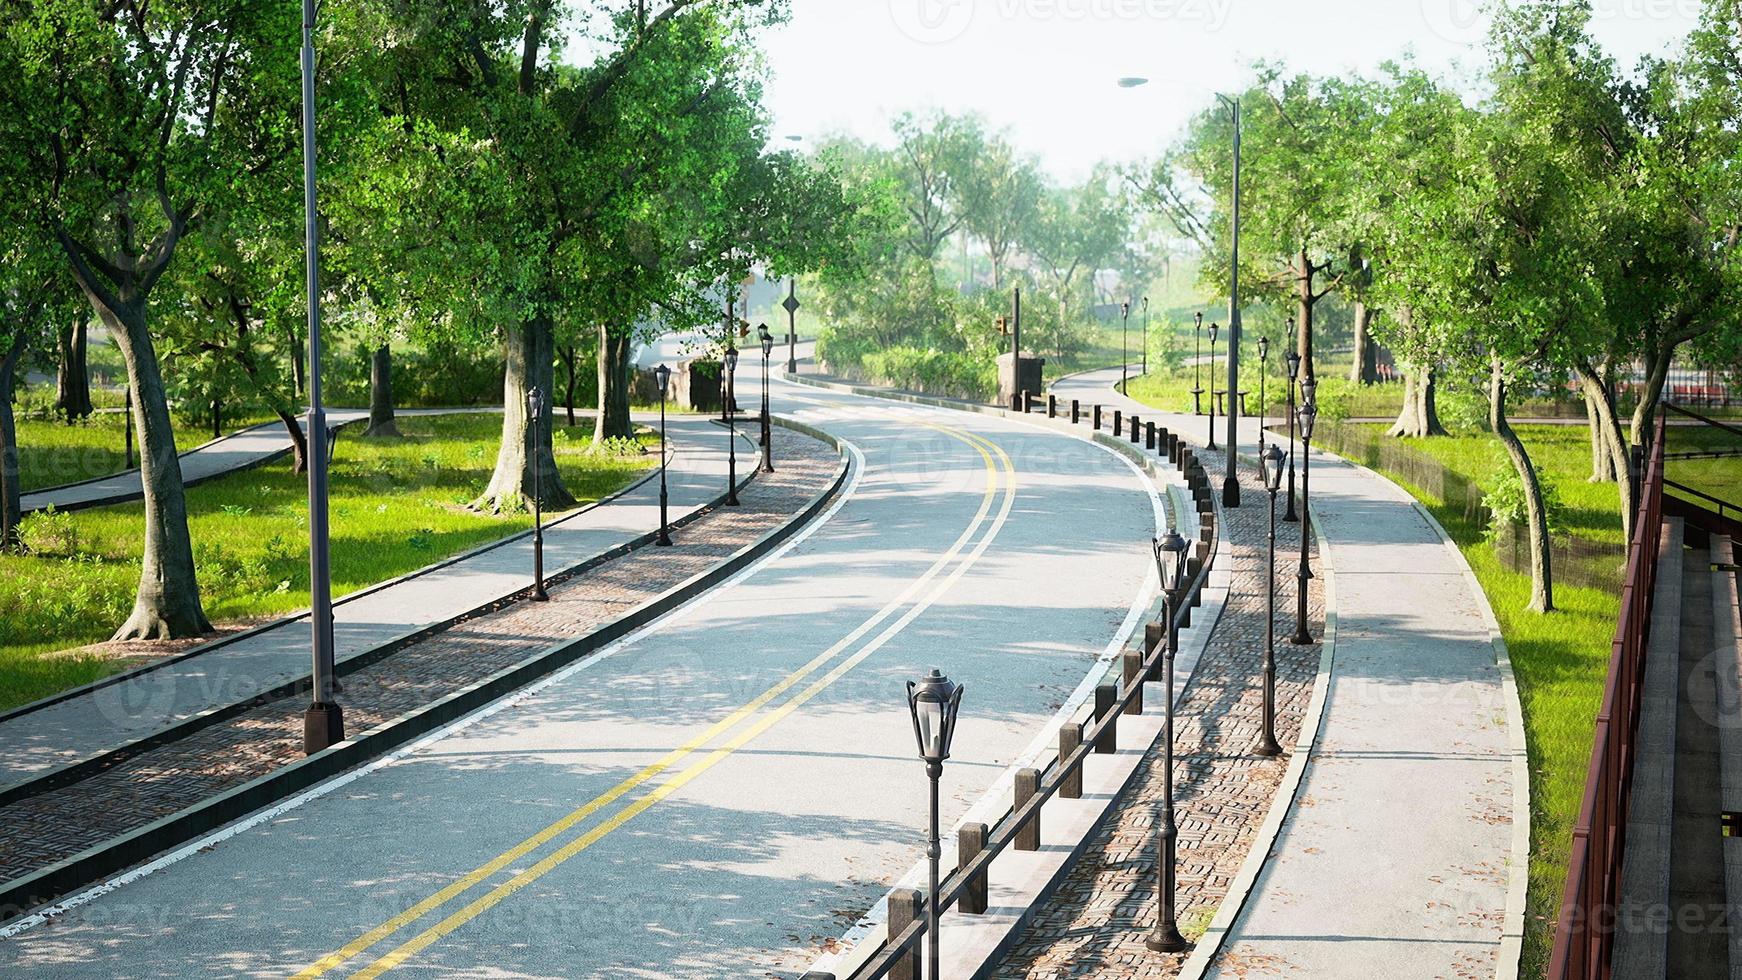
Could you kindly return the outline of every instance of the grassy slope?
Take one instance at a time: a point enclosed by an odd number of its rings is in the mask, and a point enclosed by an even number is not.
[[[334,593],[340,596],[531,526],[528,514],[490,515],[468,511],[464,505],[486,484],[494,463],[501,420],[490,415],[400,419],[403,440],[340,439],[333,466],[331,508]],[[103,640],[128,611],[137,579],[142,520],[139,505],[122,505],[58,516],[58,531],[39,528],[39,545],[47,554],[0,556],[0,707],[14,705],[102,676],[112,668],[100,657],[42,656],[51,652]],[[190,519],[206,612],[214,620],[284,614],[307,606],[306,481],[283,461],[188,490]],[[584,502],[612,493],[655,462],[651,457],[623,458],[586,454],[590,426],[582,425],[558,447],[568,489]]]

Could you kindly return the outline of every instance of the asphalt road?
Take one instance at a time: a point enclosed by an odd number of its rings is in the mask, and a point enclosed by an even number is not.
[[[954,757],[944,775],[946,827],[998,780],[1153,595],[1148,547],[1161,507],[1147,481],[1114,453],[1072,436],[1012,422],[774,383],[774,410],[852,442],[856,465],[841,499],[803,534],[717,590],[546,682],[268,816],[40,923],[29,919],[0,930],[0,974],[69,977],[465,975],[499,977],[655,977],[794,976],[922,855],[926,786],[902,687],[934,665],[967,685]],[[744,358],[740,400],[750,407],[758,361]]]

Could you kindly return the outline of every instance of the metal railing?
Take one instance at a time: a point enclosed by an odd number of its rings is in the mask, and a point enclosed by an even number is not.
[[[1615,915],[1617,909],[1645,655],[1650,629],[1663,513],[1665,414],[1658,414],[1630,546],[1607,679],[1598,712],[1583,799],[1574,828],[1569,867],[1554,934],[1547,980],[1606,980],[1610,977]]]
[[[1081,796],[1082,767],[1091,754],[1113,752],[1117,742],[1117,721],[1123,715],[1140,713],[1143,681],[1160,679],[1170,631],[1164,622],[1147,624],[1142,655],[1128,653],[1119,679],[1103,681],[1097,689],[1090,721],[1061,725],[1059,753],[1043,768],[1018,771],[1013,805],[990,829],[981,824],[966,825],[958,832],[958,867],[939,883],[939,914],[953,909],[969,915],[986,912],[986,892],[995,859],[1008,849],[1038,851],[1044,804],[1056,796],[1071,799]],[[1156,447],[1183,470],[1199,516],[1199,536],[1187,565],[1188,580],[1175,593],[1173,635],[1190,625],[1193,608],[1199,606],[1213,566],[1218,536],[1211,483],[1200,459],[1165,428],[1150,425]],[[890,897],[888,936],[872,955],[845,980],[878,980],[885,977],[920,979],[919,959],[927,921],[923,896],[917,901],[897,894]],[[806,974],[808,980],[824,980],[833,974]],[[1034,411],[1033,403],[1024,403],[1024,410]],[[1057,413],[1057,402],[1046,407]]]

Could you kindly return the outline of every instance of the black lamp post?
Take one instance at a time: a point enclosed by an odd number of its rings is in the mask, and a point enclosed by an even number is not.
[[[1120,390],[1122,394],[1126,393],[1126,388],[1128,384],[1128,330],[1130,311],[1130,302],[1126,301],[1121,304],[1122,329],[1121,336],[1121,372],[1122,376]]]
[[[1210,451],[1218,449],[1215,434],[1216,405],[1213,390],[1211,394],[1209,416],[1209,438],[1207,447]],[[1210,372],[1213,386],[1215,375],[1215,349],[1219,327],[1217,323],[1212,323],[1209,328],[1210,350]]]
[[[1265,658],[1263,672],[1263,724],[1260,744],[1255,751],[1258,756],[1273,757],[1282,754],[1275,737],[1275,625],[1276,499],[1282,480],[1286,455],[1272,443],[1261,456],[1264,480],[1269,499],[1268,563],[1267,580],[1267,610],[1265,640]]]
[[[1295,632],[1291,642],[1297,645],[1309,645],[1316,642],[1309,629],[1308,616],[1308,582],[1313,576],[1308,557],[1310,517],[1310,439],[1316,416],[1315,391],[1317,382],[1309,376],[1302,384],[1303,403],[1299,410],[1301,437],[1301,462],[1302,468],[1300,520],[1301,530],[1299,568],[1297,574],[1297,619]]]
[[[1201,349],[1203,318],[1203,313],[1195,313],[1194,350],[1193,364],[1194,368],[1194,387],[1192,391],[1194,399],[1194,414],[1199,415],[1203,414],[1201,397],[1203,392],[1200,379],[1201,365]]]
[[[672,370],[662,362],[655,370],[655,377],[660,393],[660,450],[661,454],[660,469],[660,526],[655,545],[668,547],[673,544],[669,534],[668,511],[666,421],[666,402]]]
[[[763,354],[762,377],[761,437],[762,453],[761,472],[768,473],[773,472],[772,453],[769,364],[774,344],[774,340],[766,324],[758,324],[759,337]]]
[[[728,493],[725,502],[726,506],[740,506],[736,491],[735,461],[735,371],[738,360],[738,351],[729,342],[723,358],[726,374],[726,384],[727,394],[724,399],[729,436],[729,458]]]
[[[939,817],[939,786],[944,761],[948,760],[964,685],[956,685],[934,668],[925,678],[907,683],[907,697],[920,757],[926,763],[930,784],[930,818],[926,852],[929,864],[929,889],[927,898],[928,978],[939,978],[940,952],[938,919],[940,838]]]
[[[1260,375],[1260,427],[1258,435],[1259,455],[1261,462],[1267,459],[1266,452],[1266,431],[1267,419],[1266,386],[1268,363],[1268,353],[1269,345],[1267,337],[1261,335],[1258,339],[1256,344],[1261,366]]]
[[[1187,942],[1178,930],[1175,903],[1175,857],[1177,837],[1173,798],[1174,684],[1174,661],[1178,646],[1177,613],[1183,597],[1178,591],[1183,587],[1187,545],[1177,531],[1169,531],[1165,537],[1152,540],[1152,547],[1164,600],[1164,614],[1166,618],[1163,688],[1164,716],[1164,796],[1156,833],[1158,876],[1158,919],[1144,943],[1149,949],[1160,952],[1176,952],[1187,948]]]
[[[1287,478],[1288,492],[1283,520],[1290,523],[1297,522],[1294,461],[1295,457],[1295,436],[1296,414],[1295,385],[1301,363],[1301,357],[1297,349],[1291,349],[1285,357],[1288,378],[1286,406],[1289,428],[1288,473]],[[1291,337],[1294,330],[1294,322],[1292,318],[1287,321]]]
[[[535,385],[527,390],[526,403],[529,416],[529,437],[532,443],[533,460],[533,499],[534,521],[533,535],[534,567],[534,588],[532,597],[534,601],[549,601],[543,570],[542,485],[542,461],[537,458],[537,448],[542,445],[540,427],[543,420],[543,399],[541,389]]]
[[[1149,322],[1149,298],[1145,295],[1142,299],[1143,318],[1142,329],[1142,350],[1141,359],[1142,373],[1147,376],[1147,330]]]

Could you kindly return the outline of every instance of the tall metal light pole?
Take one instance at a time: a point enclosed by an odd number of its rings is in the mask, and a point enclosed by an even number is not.
[[[929,674],[917,682],[907,682],[907,697],[920,756],[926,764],[930,785],[930,818],[926,852],[929,866],[929,887],[926,905],[927,912],[928,968],[925,976],[936,980],[940,975],[939,900],[939,859],[941,855],[939,809],[939,787],[943,765],[949,756],[964,686],[955,684],[934,668]]]
[[[1201,311],[1194,315],[1195,328],[1194,335],[1194,387],[1192,391],[1194,399],[1194,415],[1203,415],[1202,398],[1203,390],[1200,378],[1201,364],[1203,315]]]
[[[1121,378],[1120,393],[1125,394],[1128,384],[1128,348],[1127,344],[1130,309],[1130,302],[1126,301],[1121,304],[1122,329],[1121,336]]]
[[[321,392],[321,350],[318,221],[316,190],[315,61],[312,37],[315,25],[315,0],[302,0],[303,27],[301,57],[307,328],[309,339],[309,510],[312,652],[312,699],[305,713],[305,753],[312,755],[344,739],[343,714],[334,697],[334,652],[329,545],[327,428]]]
[[[1240,507],[1240,493],[1237,475],[1237,425],[1240,413],[1238,393],[1239,359],[1242,334],[1242,320],[1239,290],[1239,255],[1241,216],[1241,104],[1239,99],[1218,95],[1219,99],[1230,108],[1233,126],[1232,220],[1232,238],[1230,272],[1227,403],[1226,408],[1226,461],[1223,488],[1223,506]]]
[[[789,278],[789,294],[782,305],[789,315],[789,355],[787,367],[787,373],[797,374],[796,349],[796,313],[801,304],[796,298],[796,278]]]
[[[1299,564],[1297,574],[1297,623],[1291,642],[1297,645],[1309,645],[1316,642],[1310,631],[1308,619],[1308,583],[1314,577],[1309,563],[1310,495],[1309,485],[1310,473],[1310,443],[1313,426],[1316,419],[1315,380],[1309,376],[1302,384],[1303,402],[1300,411],[1302,483],[1300,519],[1301,532]]]
[[[1023,410],[1021,367],[1021,287],[1015,287],[1013,303],[1012,345],[1013,399],[1012,410],[1019,411]]]
[[[1209,417],[1208,444],[1207,448],[1212,451],[1218,449],[1215,433],[1215,423],[1217,411],[1213,391],[1211,391]],[[1210,349],[1210,374],[1213,386],[1215,370],[1215,351],[1219,325],[1213,322],[1209,327]]]
[[[1142,299],[1143,318],[1142,329],[1142,373],[1147,376],[1147,331],[1149,324],[1149,298],[1145,295]]]
[[[738,360],[738,352],[728,338],[728,346],[723,359],[726,372],[726,382],[727,394],[725,400],[726,406],[725,410],[729,436],[728,440],[729,448],[728,494],[724,504],[728,506],[739,506],[740,502],[736,494],[735,443],[735,371]]]
[[[546,590],[543,568],[544,539],[542,517],[542,460],[538,459],[537,448],[542,446],[541,429],[545,404],[541,390],[536,384],[526,391],[526,405],[529,415],[528,434],[532,444],[533,494],[534,526],[533,531],[534,585],[532,599],[539,602],[550,601]]]
[[[1178,930],[1175,903],[1175,868],[1177,833],[1173,792],[1174,694],[1174,660],[1178,645],[1177,616],[1186,560],[1186,543],[1176,531],[1169,531],[1165,538],[1151,540],[1164,602],[1164,614],[1166,618],[1163,688],[1164,716],[1164,794],[1160,818],[1156,823],[1158,881],[1158,919],[1144,942],[1149,949],[1161,952],[1176,952],[1186,948],[1187,942]]]
[[[1265,657],[1263,671],[1263,721],[1260,744],[1255,751],[1258,756],[1269,757],[1280,755],[1282,751],[1275,738],[1275,623],[1276,501],[1281,482],[1285,457],[1279,448],[1272,443],[1261,456],[1265,487],[1268,494],[1268,526],[1267,607],[1265,638]]]
[[[672,369],[662,363],[655,370],[656,380],[660,390],[660,526],[655,545],[669,547],[673,543],[669,534],[668,510],[666,417],[666,401]]]
[[[766,324],[758,324],[758,331],[761,348],[763,354],[762,371],[761,438],[762,448],[761,472],[768,473],[775,472],[772,460],[772,436],[771,431],[769,366],[774,340]]]
[[[1261,461],[1265,459],[1267,415],[1266,390],[1269,343],[1267,337],[1261,335],[1256,343],[1260,362],[1260,425],[1258,434],[1259,456]]]

